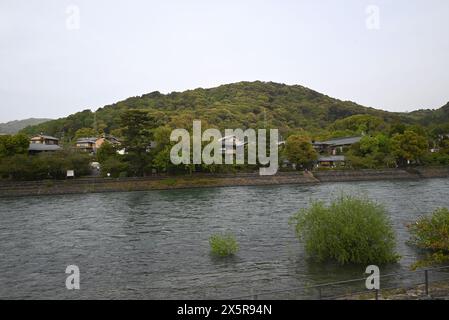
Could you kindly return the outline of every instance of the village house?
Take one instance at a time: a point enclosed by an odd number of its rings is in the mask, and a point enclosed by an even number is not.
[[[340,166],[344,166],[346,161],[344,155],[332,155],[330,156],[320,156],[317,161],[317,167],[334,168]]]
[[[337,155],[342,153],[352,145],[360,141],[362,137],[360,135],[355,137],[349,137],[333,139],[325,141],[319,142],[321,141],[314,141],[313,146],[318,153],[323,154]]]
[[[30,144],[35,144],[54,145],[59,145],[59,139],[54,137],[41,134],[36,136],[35,136],[30,139]]]
[[[54,137],[41,134],[36,136],[35,136],[30,139],[29,149],[28,149],[30,154],[35,154],[43,152],[52,152],[57,151],[62,149],[59,145],[59,139]]]
[[[119,146],[121,143],[116,137],[108,135],[104,135],[95,141],[95,148],[98,150],[102,145],[105,141],[106,142],[110,143],[115,146]]]
[[[95,137],[87,137],[85,138],[79,138],[76,142],[76,148],[81,151],[83,152],[92,153],[96,152],[96,144],[97,138]]]
[[[77,149],[83,152],[92,153],[96,153],[99,148],[106,142],[110,143],[115,146],[119,146],[121,144],[119,140],[116,138],[112,136],[108,135],[103,135],[103,136],[99,138],[95,137],[91,137],[79,138],[76,142],[76,149]]]

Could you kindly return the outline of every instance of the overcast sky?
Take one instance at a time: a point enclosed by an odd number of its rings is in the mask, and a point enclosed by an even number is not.
[[[126,98],[157,90],[165,93],[200,87],[211,87],[231,82],[261,80],[303,85],[336,98],[354,101],[363,105],[394,111],[409,111],[421,108],[437,108],[449,101],[449,0],[371,0],[250,1],[240,0],[175,1],[23,0],[0,0],[0,122],[31,117],[60,117],[89,108],[94,109]]]

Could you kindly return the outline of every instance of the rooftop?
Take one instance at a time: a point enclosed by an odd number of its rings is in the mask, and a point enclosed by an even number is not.
[[[58,138],[50,136],[40,134],[40,135],[35,136],[31,138],[31,140],[40,139],[42,138],[48,140],[59,140]]]
[[[29,151],[56,151],[61,150],[61,147],[57,145],[49,145],[43,144],[31,143],[29,146]]]
[[[336,155],[334,156],[322,156],[318,158],[318,161],[321,162],[341,162],[345,161],[345,156],[341,155]]]
[[[96,143],[97,140],[99,140],[95,137],[84,137],[86,138],[81,138],[77,139],[76,143]]]
[[[316,144],[320,144],[336,146],[341,145],[348,145],[356,143],[360,141],[362,137],[360,136],[356,136],[358,137],[350,137],[338,138],[325,141],[317,141],[313,143]]]

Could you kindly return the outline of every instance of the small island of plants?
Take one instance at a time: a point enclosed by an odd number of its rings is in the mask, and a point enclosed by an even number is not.
[[[291,222],[295,227],[298,237],[304,244],[306,253],[319,262],[334,261],[342,265],[349,264],[380,264],[397,262],[400,258],[395,252],[395,234],[386,211],[383,206],[366,198],[343,195],[328,205],[319,201],[313,202],[309,208],[304,208],[291,218]]]
[[[237,241],[234,235],[228,233],[226,234],[215,234],[210,237],[209,242],[211,249],[211,253],[216,256],[225,257],[234,255],[239,251],[239,246]]]

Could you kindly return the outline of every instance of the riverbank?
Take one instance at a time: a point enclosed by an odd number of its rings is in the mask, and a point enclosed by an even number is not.
[[[427,168],[416,168],[408,170],[398,169],[358,170],[334,170],[310,172],[281,172],[274,176],[261,176],[256,173],[222,174],[195,174],[188,176],[157,176],[141,178],[125,178],[121,179],[103,178],[82,178],[70,180],[54,180],[19,182],[9,181],[0,181],[0,197],[47,195],[106,192],[116,192],[194,188],[242,186],[271,185],[300,184],[313,184],[327,182],[394,180],[436,178],[449,178],[449,167],[429,167]]]
[[[449,284],[447,281],[448,280],[436,282],[431,284],[431,292],[429,289],[429,295],[426,294],[426,289],[424,284],[417,285],[407,288],[402,288],[382,290],[378,293],[378,300],[449,300]],[[376,295],[375,292],[370,293],[366,293],[346,296],[336,300],[375,300]]]

